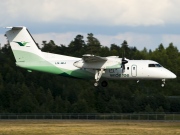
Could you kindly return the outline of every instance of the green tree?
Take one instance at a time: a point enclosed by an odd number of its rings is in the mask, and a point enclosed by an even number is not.
[[[148,105],[150,104],[146,105],[145,110],[145,112],[151,113],[154,112],[150,105]]]
[[[73,56],[77,57],[81,57],[85,51],[84,46],[85,48],[85,41],[83,40],[83,36],[82,35],[78,35],[74,38],[73,42],[72,40],[68,47],[69,49],[69,54],[73,54]]]
[[[87,45],[86,50],[87,48],[87,53],[97,55],[99,55],[100,51],[99,50],[101,49],[101,45],[98,39],[94,37],[95,36],[91,33],[89,33],[87,37]]]
[[[120,56],[120,47],[115,44],[111,44],[110,49],[110,51],[111,55],[118,56]]]
[[[121,113],[122,112],[122,108],[118,101],[115,97],[116,96],[112,96],[109,102],[108,103],[107,108],[107,112],[112,113]]]

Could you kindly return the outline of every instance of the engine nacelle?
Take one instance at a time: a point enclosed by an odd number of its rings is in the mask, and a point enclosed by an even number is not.
[[[119,62],[111,61],[97,62],[90,62],[92,63],[85,62],[82,60],[74,62],[74,64],[73,65],[79,68],[92,69],[116,69],[121,68],[121,64]]]

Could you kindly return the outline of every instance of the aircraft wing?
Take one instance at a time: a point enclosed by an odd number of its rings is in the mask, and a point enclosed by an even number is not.
[[[107,58],[93,55],[88,54],[84,54],[86,55],[83,55],[82,59],[84,59],[82,60],[88,63],[97,62],[103,62],[107,61]]]

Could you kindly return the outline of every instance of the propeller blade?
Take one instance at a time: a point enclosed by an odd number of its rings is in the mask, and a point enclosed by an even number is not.
[[[122,64],[125,64],[129,62],[126,60],[125,59],[123,56],[122,60]]]
[[[122,67],[124,71],[125,69],[125,65],[123,63]]]
[[[125,64],[129,62],[126,60],[125,59],[123,56],[122,61],[122,72],[124,72],[125,68]]]

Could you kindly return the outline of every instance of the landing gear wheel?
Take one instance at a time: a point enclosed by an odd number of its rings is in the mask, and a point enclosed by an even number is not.
[[[95,82],[94,85],[96,88],[98,86],[98,82]]]
[[[107,87],[108,84],[107,81],[102,81],[101,84],[102,87]]]

